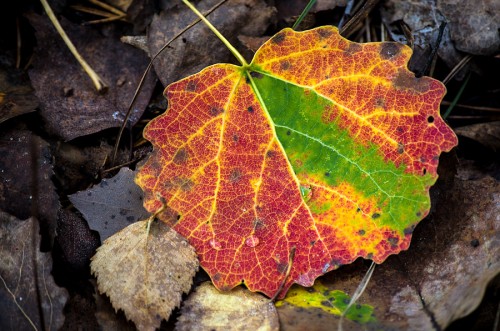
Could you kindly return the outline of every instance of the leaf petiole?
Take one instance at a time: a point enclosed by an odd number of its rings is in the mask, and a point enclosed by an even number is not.
[[[190,8],[208,27],[224,44],[244,67],[248,67],[248,64],[241,54],[237,51],[225,37],[207,20],[203,14],[196,9],[189,1],[190,0],[182,0],[184,4]]]

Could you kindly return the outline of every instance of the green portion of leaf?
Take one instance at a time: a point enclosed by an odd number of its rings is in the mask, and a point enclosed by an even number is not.
[[[405,166],[396,167],[394,163],[384,159],[376,145],[369,143],[364,146],[364,142],[353,139],[347,130],[341,128],[338,117],[329,123],[323,119],[326,109],[334,106],[334,102],[320,95],[311,89],[289,83],[265,74],[253,81],[275,126],[277,137],[284,148],[291,164],[299,179],[311,177],[333,189],[345,181],[364,194],[364,198],[376,198],[379,208],[386,211],[378,215],[380,224],[399,227],[404,223],[402,215],[410,215],[413,220],[416,214],[429,208],[430,202],[426,189],[435,182],[436,178],[428,174],[421,177],[405,173]],[[326,203],[319,205],[309,205],[314,212],[320,213],[329,209],[331,204]]]

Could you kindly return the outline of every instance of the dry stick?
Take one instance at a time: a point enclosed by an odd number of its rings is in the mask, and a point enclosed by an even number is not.
[[[89,2],[98,6],[109,11],[110,12],[115,14],[118,16],[126,16],[126,13],[116,8],[105,3],[101,2],[97,0],[89,0]]]
[[[473,57],[472,55],[467,55],[460,61],[442,81],[445,85],[461,70]]]
[[[131,111],[134,104],[137,98],[139,91],[142,87],[144,83],[146,77],[150,70],[152,66],[154,61],[171,43],[177,39],[183,34],[194,26],[201,21],[201,18],[198,18],[182,30],[166,43],[151,59],[140,81],[128,108],[127,113],[124,120],[119,132],[114,148],[113,156],[111,160],[111,164],[114,164],[117,155],[118,147],[126,125],[130,117]],[[222,0],[203,14],[205,16],[209,15],[228,0]]]
[[[78,52],[76,48],[67,35],[60,24],[50,6],[46,0],[40,0],[50,20],[71,52],[89,76],[97,90],[100,92],[106,89],[108,87],[105,83],[98,75],[87,63],[83,58]]]
[[[353,32],[353,28],[356,27],[357,23],[366,18],[370,12],[378,2],[378,0],[367,0],[363,5],[360,10],[357,11],[354,15],[340,30],[340,34],[343,36],[348,36]]]

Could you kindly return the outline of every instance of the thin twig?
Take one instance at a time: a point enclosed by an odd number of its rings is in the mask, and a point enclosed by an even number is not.
[[[152,67],[153,63],[160,54],[173,42],[177,39],[183,34],[194,26],[201,21],[201,18],[198,18],[178,33],[163,46],[151,59],[136,89],[133,97],[129,105],[128,110],[122,125],[119,132],[117,139],[115,143],[113,155],[111,160],[111,164],[114,164],[117,154],[122,135],[130,117],[131,111],[134,104],[137,98],[139,91],[142,87],[144,83],[146,77]],[[205,16],[209,15],[228,0],[222,0],[203,14]]]
[[[52,23],[71,52],[83,68],[92,81],[98,92],[100,92],[108,88],[103,80],[99,76],[88,64],[78,52],[76,48],[67,35],[60,24],[50,6],[46,0],[40,0],[48,16]]]
[[[343,320],[348,311],[357,301],[361,296],[365,290],[373,274],[375,267],[376,263],[372,262],[364,277],[363,278],[352,296],[349,303],[345,309],[343,311],[340,317],[338,324],[338,331],[342,331],[343,329]]]
[[[472,55],[466,55],[451,71],[442,81],[445,85],[470,61],[473,57]]]
[[[125,16],[126,14],[126,13],[118,9],[100,1],[96,0],[89,0],[89,2],[98,6],[109,11],[110,12],[115,14],[119,16]]]

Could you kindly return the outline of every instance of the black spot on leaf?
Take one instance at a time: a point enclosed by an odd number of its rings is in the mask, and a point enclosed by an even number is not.
[[[401,44],[393,42],[385,42],[387,43],[383,43],[380,50],[380,54],[382,58],[386,60],[391,59],[398,55],[400,53],[402,46]]]

